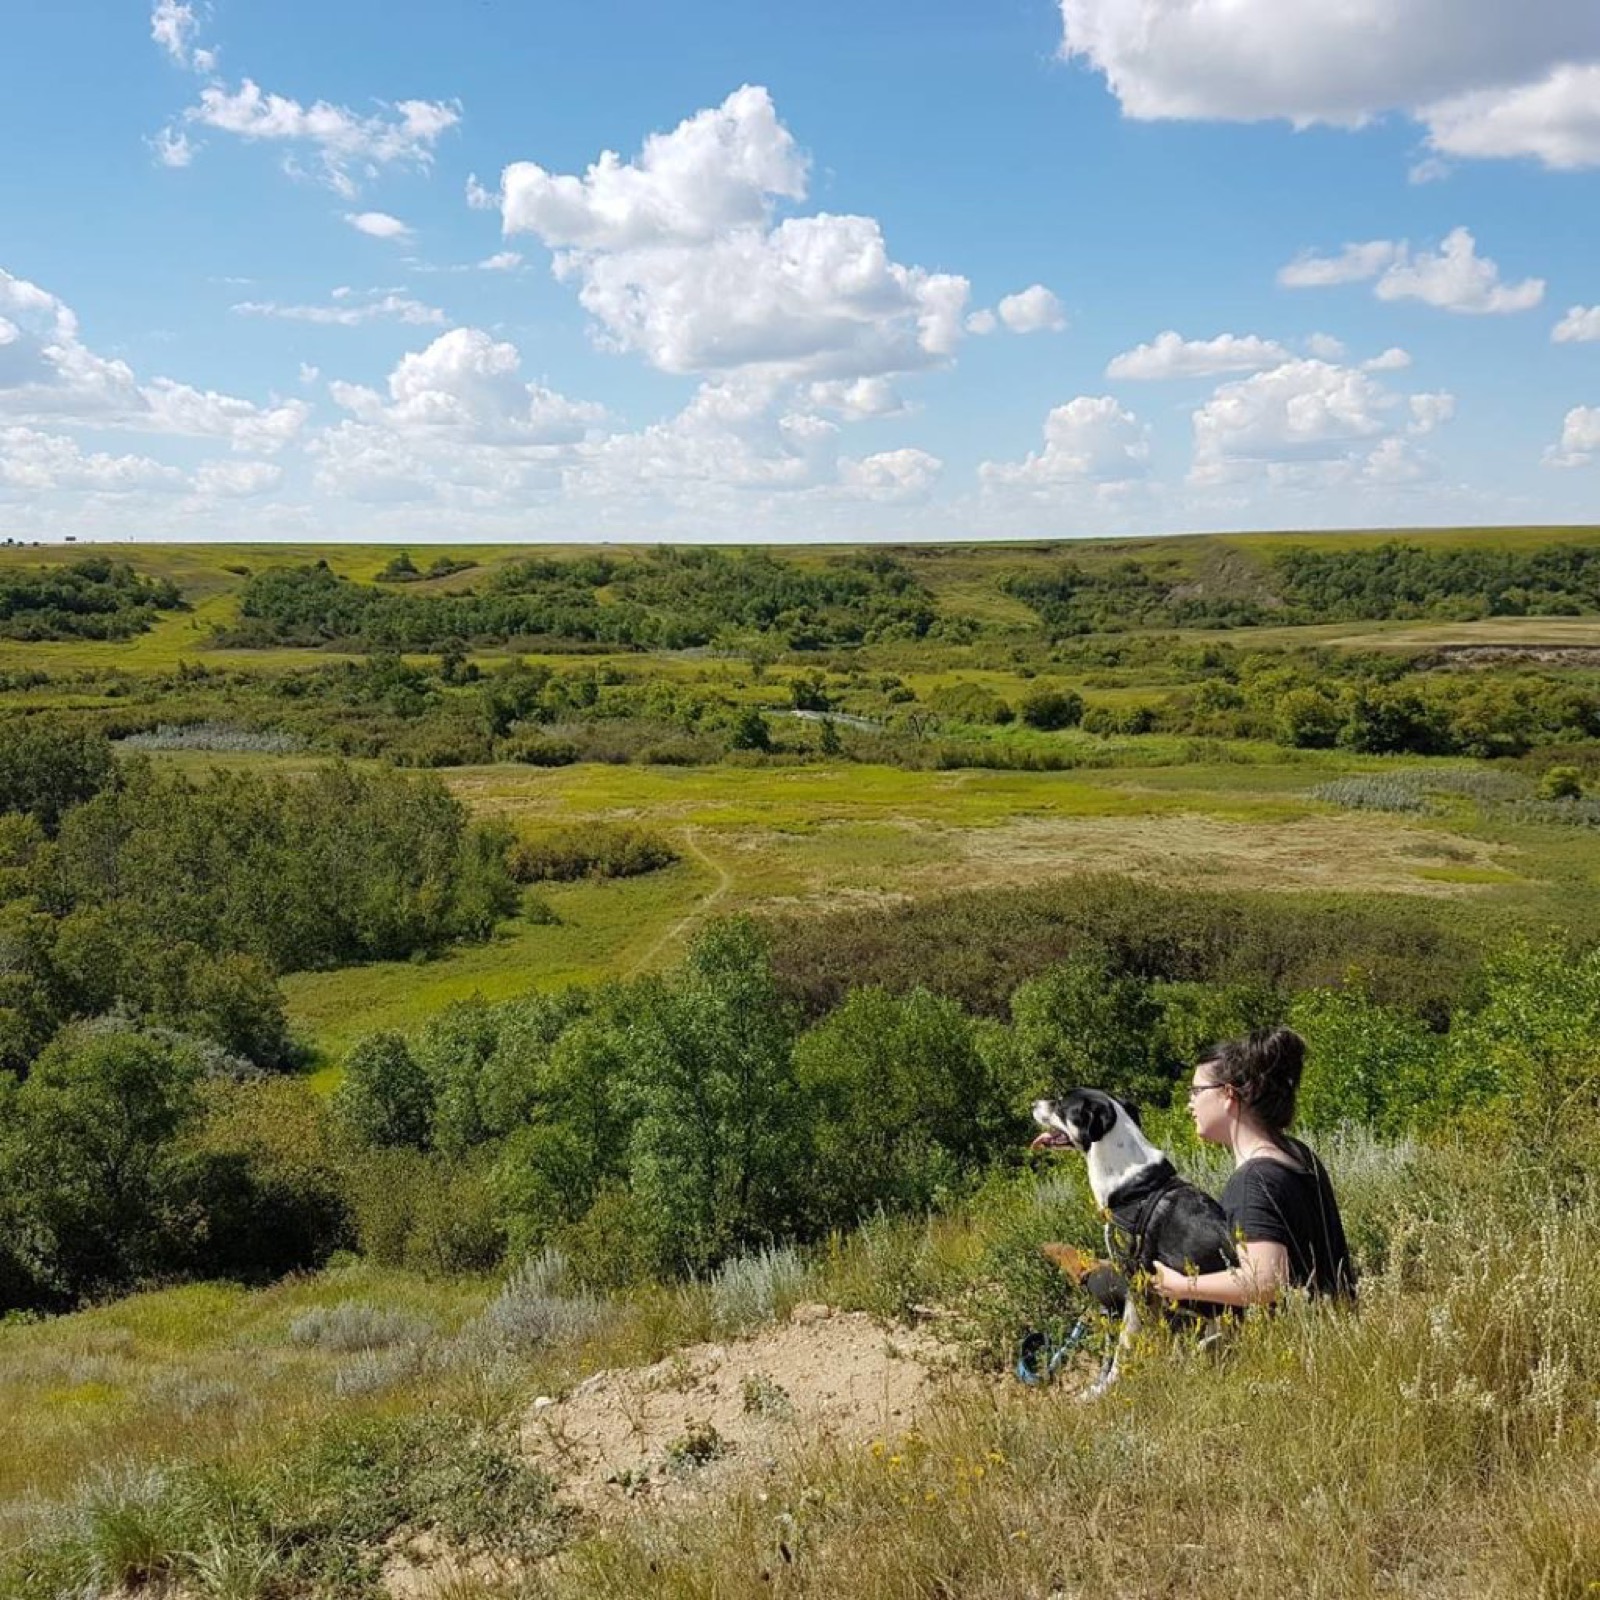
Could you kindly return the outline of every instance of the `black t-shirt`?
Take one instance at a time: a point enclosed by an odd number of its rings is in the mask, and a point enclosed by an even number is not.
[[[1270,1157],[1255,1157],[1241,1164],[1230,1177],[1221,1196],[1221,1205],[1236,1236],[1248,1242],[1275,1242],[1287,1247],[1292,1284],[1315,1295],[1334,1294],[1351,1298],[1355,1291],[1355,1274],[1330,1179],[1318,1158],[1300,1141],[1284,1137],[1283,1146],[1301,1165],[1296,1168]]]

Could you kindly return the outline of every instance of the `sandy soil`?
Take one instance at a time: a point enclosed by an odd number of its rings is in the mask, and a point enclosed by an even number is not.
[[[862,1313],[837,1313],[824,1306],[802,1306],[789,1323],[732,1343],[691,1346],[648,1368],[601,1372],[562,1397],[541,1397],[526,1414],[520,1433],[524,1450],[557,1481],[560,1501],[601,1519],[619,1515],[641,1499],[660,1504],[687,1501],[723,1486],[732,1474],[773,1472],[793,1450],[825,1440],[854,1446],[904,1433],[939,1386],[956,1381],[951,1358],[927,1333],[885,1329]]]

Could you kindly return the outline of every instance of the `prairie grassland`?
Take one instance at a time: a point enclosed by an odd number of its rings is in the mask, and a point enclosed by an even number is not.
[[[1600,1526],[1592,1484],[1600,1358],[1599,1196],[1580,1147],[1553,1166],[1470,1146],[1387,1146],[1357,1136],[1324,1142],[1364,1276],[1359,1315],[1292,1306],[1207,1352],[1152,1338],[1106,1401],[1074,1405],[1071,1387],[1024,1391],[973,1338],[975,1312],[1014,1336],[1041,1238],[1090,1238],[1094,1224],[1077,1164],[992,1191],[959,1217],[874,1225],[806,1261],[752,1258],[715,1280],[600,1302],[565,1299],[544,1268],[511,1280],[512,1319],[468,1324],[487,1291],[347,1267],[251,1296],[218,1287],[165,1291],[41,1326],[0,1328],[0,1383],[31,1450],[0,1467],[0,1539],[35,1553],[0,1572],[0,1593],[35,1600],[175,1577],[186,1594],[290,1595],[297,1545],[283,1533],[318,1438],[362,1418],[447,1432],[472,1419],[482,1438],[506,1437],[538,1394],[563,1394],[598,1368],[643,1365],[688,1342],[781,1322],[799,1299],[876,1311],[893,1341],[896,1309],[920,1304],[977,1363],[978,1378],[937,1395],[916,1418],[885,1416],[879,1438],[845,1444],[812,1434],[771,1462],[739,1458],[664,1509],[635,1499],[624,1518],[568,1525],[556,1560],[519,1560],[503,1527],[467,1525],[469,1565],[409,1574],[405,1593],[476,1600],[711,1600],[775,1594],[812,1600],[1008,1600],[1318,1596],[1320,1600],[1587,1595],[1600,1580]],[[342,1495],[385,1492],[384,1461],[370,1452],[339,1455],[339,1478],[318,1486],[317,1517],[339,1528]],[[416,1366],[351,1352],[364,1327]],[[376,1596],[353,1569],[319,1593]],[[225,1582],[227,1552],[248,1556],[254,1583]],[[513,1322],[543,1329],[530,1343],[500,1336]]]
[[[136,1294],[108,1305],[32,1325],[0,1327],[0,1405],[13,1440],[25,1440],[28,1448],[0,1451],[0,1544],[16,1537],[41,1502],[54,1499],[110,1463],[150,1466],[169,1459],[257,1452],[263,1434],[285,1433],[326,1412],[354,1352],[344,1340],[294,1338],[295,1320],[317,1310],[352,1305],[382,1308],[370,1349],[427,1333],[449,1334],[479,1310],[493,1289],[486,1281],[465,1277],[437,1279],[354,1264],[256,1290],[225,1284],[202,1284]]]
[[[1324,647],[1333,649],[1414,651],[1469,645],[1587,648],[1600,646],[1600,622],[1592,618],[1562,617],[1501,617],[1459,622],[1411,621],[1377,621],[1311,624],[1291,627],[1261,627],[1224,634],[1219,637],[1242,648]],[[1218,642],[1217,630],[1178,630],[1175,636],[1189,643]]]
[[[290,976],[283,983],[293,1021],[328,1067],[362,1034],[378,1028],[412,1029],[443,1005],[478,994],[494,1000],[673,964],[706,916],[743,911],[814,909],[1110,870],[1199,885],[1464,897],[1494,895],[1510,910],[1561,920],[1563,904],[1594,892],[1600,865],[1568,829],[1484,825],[1465,801],[1423,818],[1339,811],[1308,792],[1329,778],[1398,764],[1260,747],[1267,764],[1116,768],[1055,774],[975,770],[921,773],[868,765],[684,768],[586,765],[543,770],[508,766],[453,769],[445,779],[475,813],[504,817],[526,833],[592,819],[639,824],[666,835],[681,850],[678,864],[642,879],[542,886],[539,897],[559,919],[551,924],[514,920],[487,945],[462,947],[435,961],[386,963]],[[292,765],[304,758],[234,757],[232,763]],[[167,759],[203,772],[209,759],[188,754]]]

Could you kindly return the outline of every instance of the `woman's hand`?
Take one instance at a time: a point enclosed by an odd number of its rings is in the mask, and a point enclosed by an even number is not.
[[[1150,1269],[1151,1287],[1155,1293],[1169,1299],[1181,1299],[1189,1297],[1193,1291],[1192,1279],[1161,1262],[1156,1260]]]

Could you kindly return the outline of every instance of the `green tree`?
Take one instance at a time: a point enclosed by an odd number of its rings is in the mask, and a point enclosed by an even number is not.
[[[18,811],[34,817],[46,833],[53,834],[67,811],[93,797],[111,782],[114,768],[110,744],[102,732],[72,719],[49,713],[31,716],[10,715],[0,719],[0,813]]]
[[[1360,990],[1324,988],[1300,993],[1289,1010],[1288,1023],[1304,1036],[1308,1049],[1297,1114],[1299,1124],[1311,1130],[1332,1128],[1347,1121],[1393,1136],[1405,1131],[1435,1094],[1443,1040],[1414,1015],[1374,1002]]]
[[[645,985],[626,1031],[632,1127],[628,1148],[629,1183],[649,1226],[653,1256],[663,1268],[703,1270],[731,1253],[779,1239],[793,1226],[795,1174],[805,1169],[805,1151],[792,1068],[793,1021],[773,982],[766,950],[752,924],[737,920],[711,926],[694,943],[681,976]]]
[[[957,1004],[920,988],[905,996],[863,987],[799,1040],[795,1054],[796,1074],[812,1129],[813,1167],[807,1191],[813,1226],[851,1226],[875,1207],[922,1210],[975,1174],[996,1150],[1023,1137],[1025,1118],[1022,1101],[992,1068],[979,1024]]]
[[[1165,1103],[1170,1093],[1171,1073],[1153,1060],[1151,1047],[1162,1013],[1149,983],[1140,977],[1115,973],[1103,951],[1085,949],[1016,990],[1010,1005],[1017,1039],[1039,1092],[1081,1085],[1098,1088],[1125,1101]]]
[[[346,1059],[343,1078],[333,1098],[333,1108],[340,1121],[363,1145],[425,1149],[430,1142],[434,1107],[434,1085],[413,1056],[403,1036],[391,1031],[364,1036],[354,1045]]]
[[[1581,774],[1577,766],[1557,765],[1547,769],[1541,777],[1538,787],[1538,798],[1545,800],[1581,799],[1583,792]]]
[[[1288,690],[1277,699],[1274,709],[1275,734],[1278,742],[1294,748],[1331,748],[1336,744],[1345,719],[1345,713],[1336,700],[1319,690],[1301,687]]]
[[[32,1272],[39,1283],[67,1298],[126,1285],[166,1267],[177,1252],[174,1240],[182,1221],[173,1214],[181,1195],[178,1135],[197,1117],[197,1058],[174,1043],[125,1029],[64,1035],[40,1055],[28,1077],[6,1100],[3,1142]]]
[[[1071,690],[1035,690],[1021,701],[1020,712],[1022,721],[1030,727],[1044,731],[1055,731],[1078,725],[1083,719],[1084,703],[1080,695]]]
[[[771,747],[771,736],[767,722],[759,710],[751,706],[740,711],[734,721],[729,738],[730,747],[737,750],[768,751]]]

